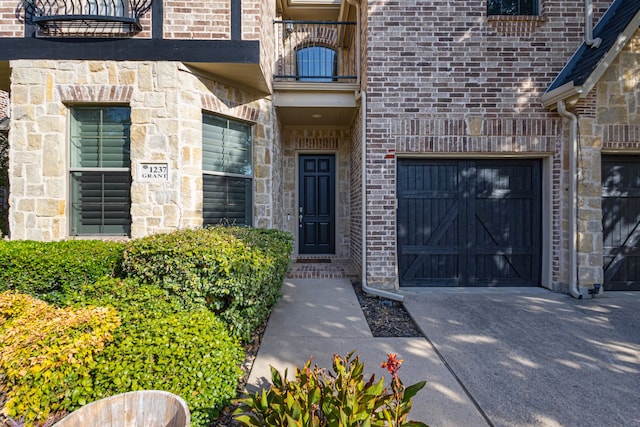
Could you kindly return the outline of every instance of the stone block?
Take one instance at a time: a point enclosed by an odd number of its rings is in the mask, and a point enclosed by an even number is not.
[[[36,215],[40,217],[54,217],[64,215],[65,211],[65,200],[46,199],[36,200]]]
[[[598,122],[601,124],[612,124],[627,123],[627,107],[615,106],[617,107],[602,107],[598,108]]]
[[[153,65],[146,63],[141,63],[138,68],[138,86],[140,91],[149,92],[154,90],[154,82],[155,80],[153,70]]]
[[[38,118],[38,125],[39,131],[44,133],[55,132],[65,132],[65,123],[63,117],[57,116],[42,116]]]

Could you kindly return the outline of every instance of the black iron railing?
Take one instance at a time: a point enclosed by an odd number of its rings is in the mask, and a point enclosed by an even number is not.
[[[28,0],[25,5],[25,20],[38,26],[39,33],[49,36],[117,36],[128,35],[138,32],[142,29],[140,23],[140,17],[150,9],[153,0]]]
[[[274,74],[275,81],[329,82],[356,82],[358,78],[357,56],[359,37],[356,33],[356,22],[303,21],[274,21],[275,28],[277,52],[277,62]]]

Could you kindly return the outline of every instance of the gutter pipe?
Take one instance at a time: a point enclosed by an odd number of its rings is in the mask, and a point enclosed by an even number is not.
[[[569,145],[570,143],[569,158],[569,228],[570,232],[569,247],[569,291],[571,296],[577,299],[582,299],[582,294],[578,291],[577,278],[577,230],[576,226],[577,208],[576,198],[577,192],[576,172],[577,172],[576,162],[577,144],[577,116],[567,110],[564,101],[557,101],[557,110],[561,116],[568,119],[570,124]]]
[[[367,285],[367,261],[366,226],[367,222],[366,211],[367,204],[366,181],[367,176],[366,171],[366,160],[367,156],[366,145],[367,126],[366,122],[367,114],[367,96],[366,92],[360,89],[355,95],[356,100],[360,100],[361,116],[361,147],[362,170],[361,174],[362,186],[362,192],[361,196],[362,200],[361,225],[362,230],[361,249],[361,286],[363,291],[368,294],[401,302],[404,300],[404,296],[396,293],[384,290],[373,288]],[[357,18],[357,36],[360,37],[360,7],[359,0],[347,0],[348,3],[356,8]],[[360,64],[360,44],[359,40],[357,44],[358,48],[358,64]],[[358,82],[361,83],[360,65],[358,65]]]
[[[585,0],[584,17],[584,23],[585,27],[584,34],[584,43],[592,48],[598,48],[603,40],[600,38],[593,39],[593,9],[592,0]]]

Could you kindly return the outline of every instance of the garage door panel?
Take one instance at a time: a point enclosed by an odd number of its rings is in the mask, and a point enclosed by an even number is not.
[[[458,274],[459,266],[459,257],[457,253],[445,254],[441,252],[439,253],[405,254],[405,260],[407,267],[401,277],[401,280],[405,286],[423,286],[426,284],[438,284],[438,286],[458,286],[460,281]]]
[[[640,156],[606,156],[602,157],[602,179],[603,189],[602,198],[603,220],[603,250],[604,290],[640,290]]]
[[[535,160],[483,161],[400,159],[398,166],[398,258],[401,286],[539,286],[540,267],[540,162]],[[413,179],[422,179],[428,182],[414,182]]]

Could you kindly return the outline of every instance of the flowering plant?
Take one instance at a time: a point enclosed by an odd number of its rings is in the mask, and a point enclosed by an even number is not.
[[[425,380],[405,388],[397,374],[402,362],[393,354],[389,354],[387,360],[381,364],[392,376],[391,387],[384,387],[384,378],[376,382],[374,374],[365,382],[363,373],[364,365],[357,355],[353,357],[354,352],[350,352],[344,358],[334,354],[333,371],[329,373],[315,365],[311,368],[312,358],[308,360],[302,369],[295,367],[295,379],[291,381],[287,380],[287,371],[281,374],[271,366],[272,384],[269,390],[263,390],[251,396],[237,400],[238,408],[235,412],[235,419],[245,426],[285,425],[291,427],[313,427],[336,426],[340,427],[373,426],[422,427],[427,425],[421,422],[407,420],[411,405],[411,399],[425,384]]]

